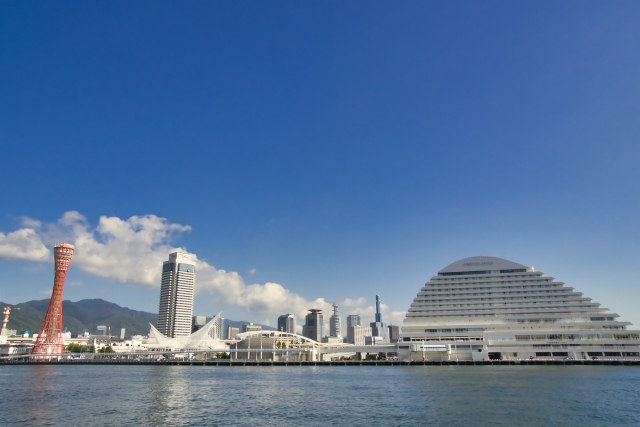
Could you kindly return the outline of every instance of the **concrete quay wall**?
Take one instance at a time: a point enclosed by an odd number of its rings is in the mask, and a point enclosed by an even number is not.
[[[124,359],[88,359],[82,360],[45,361],[27,360],[0,360],[0,366],[21,365],[142,365],[193,366],[476,366],[481,365],[504,366],[528,366],[573,365],[636,366],[640,366],[640,360],[538,360],[508,361],[390,361],[312,361],[288,362],[284,361],[278,362],[269,361],[233,360],[226,359],[203,361],[140,361]]]

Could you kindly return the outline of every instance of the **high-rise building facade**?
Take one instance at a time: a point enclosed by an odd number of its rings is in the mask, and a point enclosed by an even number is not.
[[[361,326],[361,319],[359,315],[348,315],[347,318],[347,337],[346,342],[351,344],[355,344],[354,332],[354,328],[357,326]]]
[[[278,331],[283,332],[295,334],[295,315],[288,313],[290,314],[285,314],[278,317],[278,321],[277,326]]]
[[[365,337],[372,337],[372,327],[368,327],[356,326],[352,328],[353,332],[353,340],[354,340],[353,344],[358,345],[365,345],[366,343]]]
[[[389,342],[392,343],[397,343],[399,339],[399,334],[400,330],[399,326],[392,325],[388,325],[388,334]]]
[[[258,331],[262,331],[262,325],[255,325],[252,323],[248,323],[250,324],[245,324],[241,325],[241,333],[252,332]]]
[[[224,340],[227,339],[228,339],[227,334],[228,331],[226,325],[226,319],[224,318],[220,318],[220,339]]]
[[[358,315],[348,315],[347,318],[347,328],[355,326],[361,326],[361,317]]]
[[[341,337],[341,322],[338,311],[338,306],[336,302],[332,305],[333,313],[330,317],[330,331],[329,336],[334,337]]]
[[[195,279],[195,261],[192,254],[177,252],[169,255],[169,260],[163,263],[162,270],[160,297],[157,328],[164,336],[172,338],[191,335]]]
[[[239,332],[239,328],[233,327],[229,325],[226,329],[227,329],[226,335],[225,339],[231,340],[236,338],[236,336]]]
[[[324,323],[322,310],[318,309],[309,309],[309,313],[305,316],[305,323],[303,326],[303,336],[316,341],[321,342],[324,330]]]
[[[376,295],[376,307],[375,322],[371,322],[370,324],[372,331],[372,336],[379,337],[382,339],[382,342],[388,342],[388,331],[386,325],[382,321],[380,297],[379,295]]]
[[[192,327],[191,331],[192,333],[197,331],[203,327],[207,322],[206,320],[206,316],[193,316],[192,319]]]

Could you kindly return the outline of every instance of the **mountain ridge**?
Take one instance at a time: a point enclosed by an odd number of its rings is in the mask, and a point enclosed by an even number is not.
[[[149,331],[149,323],[156,325],[157,321],[157,314],[132,309],[97,298],[95,299],[85,299],[74,302],[67,300],[63,300],[63,329],[72,332],[72,337],[85,331],[95,332],[98,325],[109,325],[111,329],[111,335],[119,335],[121,328],[125,328],[126,337],[134,335],[147,335]],[[11,312],[7,326],[8,329],[37,333],[39,330],[49,303],[49,299],[33,300],[13,305],[1,302],[2,307],[11,306]],[[225,326],[229,325],[237,327],[251,322],[225,319]],[[263,325],[264,330],[274,330],[274,328]]]

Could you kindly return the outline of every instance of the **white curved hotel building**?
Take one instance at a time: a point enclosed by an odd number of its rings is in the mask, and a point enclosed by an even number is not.
[[[619,315],[603,307],[563,283],[523,265],[500,258],[481,256],[459,260],[442,269],[421,288],[410,307],[403,324],[399,345],[399,355],[405,360],[463,360],[551,358],[562,359],[570,357],[575,359],[640,358],[640,331],[628,329],[632,323],[618,320]]]

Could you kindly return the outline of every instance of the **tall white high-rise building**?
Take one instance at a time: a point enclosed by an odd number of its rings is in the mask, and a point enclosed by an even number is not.
[[[169,254],[169,260],[163,262],[157,328],[164,336],[173,338],[190,335],[192,330],[192,320],[195,280],[195,266],[193,254],[180,252]]]

